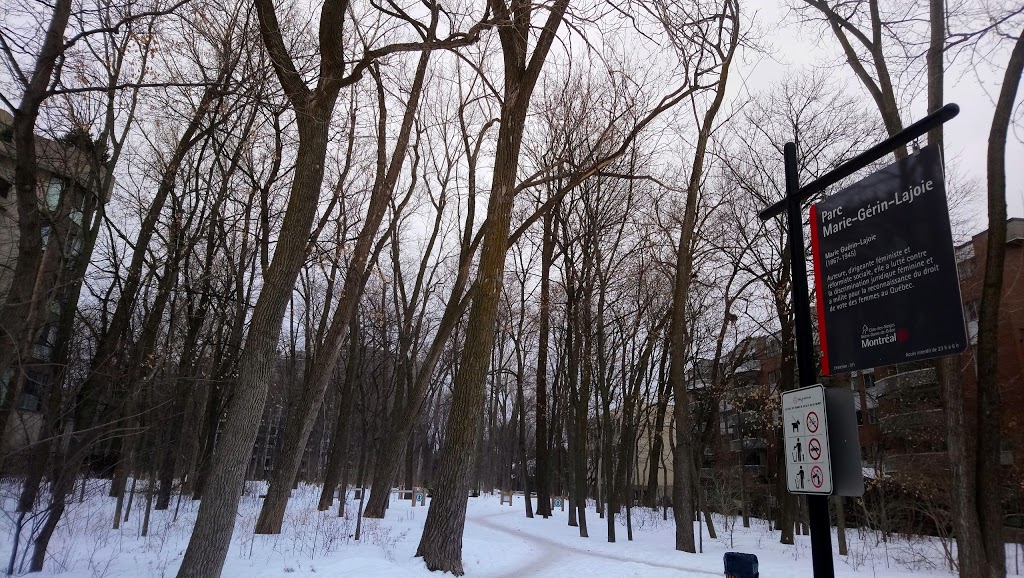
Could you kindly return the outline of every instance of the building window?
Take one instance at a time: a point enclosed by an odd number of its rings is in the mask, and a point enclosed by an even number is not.
[[[85,202],[85,194],[82,188],[76,186],[74,189],[74,193],[72,205],[70,212],[70,218],[75,224],[81,226],[83,217],[83,210]]]
[[[26,372],[25,385],[17,408],[27,411],[38,411],[41,406],[41,398],[49,382],[49,378],[47,374],[42,372],[30,370]]]
[[[973,242],[970,242],[956,250],[956,258],[958,274],[960,279],[965,279],[975,276],[977,269],[977,262]]]
[[[864,384],[866,388],[873,388],[875,385],[875,377],[873,373],[864,373],[863,376]]]
[[[8,198],[12,185],[10,182],[3,178],[0,178],[0,198]]]
[[[857,425],[860,426],[864,424],[863,419],[863,415],[862,410],[858,409],[857,411],[856,409],[856,417]]]
[[[979,319],[980,304],[978,298],[969,302],[964,305],[964,315],[967,322],[977,322]]]
[[[32,356],[41,362],[52,362],[56,343],[58,330],[56,325],[51,323],[46,325],[41,332],[33,347]]]
[[[58,178],[51,178],[48,183],[46,192],[45,201],[46,207],[51,211],[56,211],[59,206],[61,194],[65,185],[62,180]]]
[[[868,408],[868,419],[870,424],[876,424],[878,421],[877,408]]]

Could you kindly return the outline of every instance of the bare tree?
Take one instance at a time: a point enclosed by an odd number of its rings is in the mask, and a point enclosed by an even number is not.
[[[1000,441],[1002,437],[1002,411],[1000,402],[998,330],[1006,248],[1006,139],[1019,85],[1024,71],[1024,30],[1017,37],[1005,70],[989,133],[987,157],[988,206],[989,226],[986,248],[986,259],[979,321],[977,354],[978,412],[977,419],[978,435],[977,458],[978,519],[982,534],[987,562],[987,575],[991,578],[1006,576],[1006,562],[1003,532],[1003,508],[1001,486]],[[964,571],[974,569],[961,567],[961,576]]]
[[[693,525],[693,504],[695,497],[692,477],[685,474],[694,462],[689,411],[689,398],[685,376],[687,329],[685,325],[685,307],[689,297],[693,266],[692,248],[697,216],[697,203],[703,176],[706,149],[715,125],[715,120],[724,99],[731,65],[740,40],[740,9],[738,1],[726,2],[721,13],[713,13],[710,24],[697,17],[691,32],[709,62],[697,57],[693,65],[696,70],[715,70],[718,76],[713,84],[713,96],[703,115],[696,119],[699,131],[687,188],[684,217],[676,252],[676,262],[672,312],[669,325],[670,358],[668,375],[674,398],[674,416],[676,427],[675,448],[673,454],[673,509],[676,525],[676,549],[695,553]]]
[[[848,113],[855,103],[817,75],[783,81],[750,104],[740,122],[733,123],[728,132],[729,140],[734,145],[721,150],[720,162],[727,180],[739,195],[733,202],[737,211],[749,216],[786,194],[778,161],[782,156],[782,143],[791,139],[798,143],[802,182],[811,179],[835,166],[854,151],[867,147],[879,135],[869,117]],[[761,225],[748,219],[736,221],[747,226],[738,228],[739,244],[750,248],[744,260],[744,269],[756,278],[771,301],[778,324],[774,325],[782,358],[776,394],[791,389],[795,385],[794,324],[789,288],[792,258],[806,258],[789,254],[784,225],[778,219]],[[793,525],[796,519],[796,502],[785,488],[785,481],[780,475],[777,480],[776,495],[779,505],[777,523],[783,544],[793,544]],[[781,447],[781,424],[771,424],[775,446]],[[776,452],[779,470],[784,466],[782,452]]]
[[[430,50],[423,50],[419,59],[394,149],[389,163],[383,163],[383,145],[386,140],[385,123],[387,116],[384,100],[384,88],[377,71],[372,73],[377,83],[381,105],[378,111],[381,128],[378,134],[380,155],[377,166],[377,175],[370,198],[367,213],[346,269],[341,296],[330,325],[310,367],[303,392],[289,409],[289,419],[285,428],[285,437],[279,453],[279,458],[256,528],[257,533],[280,533],[290,488],[298,470],[301,455],[313,426],[342,349],[344,337],[371,267],[375,260],[371,253],[377,233],[392,198],[404,164],[429,62]],[[423,34],[424,43],[434,42],[438,19],[438,6],[432,8],[429,26]]]
[[[260,24],[260,33],[279,81],[295,113],[299,136],[296,166],[287,208],[273,257],[264,273],[264,284],[255,306],[233,387],[232,404],[219,439],[218,450],[215,454],[208,487],[200,507],[194,531],[178,574],[180,578],[218,575],[223,565],[233,528],[241,484],[267,396],[267,378],[289,297],[307,251],[323,178],[329,128],[340,90],[356,82],[373,62],[389,54],[420,49],[431,43],[397,43],[366,50],[351,67],[347,67],[345,37],[339,30],[350,17],[348,0],[333,0],[325,3],[321,10],[319,37],[320,68],[315,88],[310,89],[291,56],[282,32],[276,9],[270,0],[256,0],[255,5]],[[467,33],[454,32],[446,42],[447,47],[473,43],[485,23],[479,23]],[[413,22],[410,17],[398,18]]]
[[[532,25],[532,3],[528,0],[507,4],[502,0],[490,0],[489,7],[495,19],[504,58],[504,90],[487,215],[488,227],[483,239],[475,284],[477,291],[472,303],[459,370],[454,386],[451,412],[447,422],[440,456],[439,477],[417,552],[431,570],[449,571],[457,575],[463,574],[461,555],[467,496],[472,468],[465,458],[472,448],[477,430],[490,354],[494,341],[494,328],[506,253],[524,127],[531,97],[568,5],[568,0],[556,0],[548,9],[548,15],[531,54],[527,43]]]

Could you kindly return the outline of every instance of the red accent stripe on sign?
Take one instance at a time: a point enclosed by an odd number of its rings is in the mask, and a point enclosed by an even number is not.
[[[821,362],[822,374],[826,376],[830,375],[830,367],[828,361],[828,347],[826,329],[823,284],[823,277],[819,244],[818,210],[816,204],[810,207],[810,226],[812,253],[812,260],[815,279],[816,308],[817,308],[819,338],[822,355]]]

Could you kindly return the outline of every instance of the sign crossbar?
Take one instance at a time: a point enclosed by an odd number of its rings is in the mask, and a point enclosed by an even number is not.
[[[908,144],[926,134],[933,129],[956,117],[960,110],[958,104],[950,103],[910,125],[898,133],[862,152],[836,168],[800,188],[797,194],[798,202],[802,202],[861,169],[890,154],[898,148]],[[788,197],[779,201],[759,212],[759,217],[763,222],[784,212],[789,201]]]

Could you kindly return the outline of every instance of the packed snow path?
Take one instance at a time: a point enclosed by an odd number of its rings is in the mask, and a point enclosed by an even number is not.
[[[645,561],[623,556],[597,552],[588,548],[574,547],[561,544],[556,545],[548,536],[536,534],[531,530],[544,531],[547,524],[565,525],[565,521],[552,518],[547,520],[536,516],[530,525],[517,524],[520,528],[513,528],[503,523],[514,517],[524,517],[523,510],[510,511],[467,517],[467,533],[479,526],[510,536],[513,541],[527,543],[530,549],[529,562],[513,571],[495,576],[495,578],[520,578],[526,576],[565,576],[574,573],[601,573],[603,568],[607,570],[609,563],[616,564],[617,575],[654,576],[721,576],[721,572],[714,572],[693,568]],[[606,522],[598,518],[603,531]],[[508,543],[507,537],[495,541]],[[625,539],[625,529],[620,539]]]

